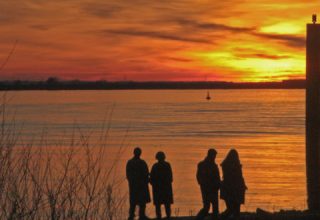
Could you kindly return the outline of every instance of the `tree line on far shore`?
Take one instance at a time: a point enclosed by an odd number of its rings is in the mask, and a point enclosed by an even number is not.
[[[71,80],[64,80],[54,77],[49,77],[47,80],[33,81],[16,80],[4,81],[0,81],[0,90],[4,91],[5,90],[113,90],[136,89],[305,89],[305,80],[286,80],[278,82],[244,82],[240,83],[220,81],[146,81],[142,82],[136,81],[109,81],[103,80],[93,81]]]

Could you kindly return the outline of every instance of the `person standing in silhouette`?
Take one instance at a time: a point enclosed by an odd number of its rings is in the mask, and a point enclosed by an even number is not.
[[[172,186],[173,178],[172,171],[170,163],[166,162],[165,160],[165,156],[164,152],[159,151],[156,155],[156,160],[157,158],[158,162],[154,164],[151,170],[150,177],[150,182],[152,186],[153,196],[153,201],[156,209],[156,213],[157,219],[161,219],[161,205],[164,204],[167,218],[168,220],[171,216],[171,204],[173,204],[173,195]]]
[[[145,214],[146,204],[150,202],[150,195],[148,186],[149,180],[149,172],[148,167],[145,161],[140,158],[142,152],[140,148],[134,148],[134,157],[127,162],[126,170],[126,174],[129,185],[129,193],[130,201],[129,216],[128,220],[133,220],[134,218],[135,210],[136,206],[139,206],[139,219],[144,220],[149,219]]]
[[[198,183],[200,186],[202,197],[203,203],[203,207],[197,215],[196,220],[202,220],[208,215],[210,207],[210,203],[212,205],[213,211],[212,219],[218,219],[219,212],[218,193],[220,186],[220,176],[218,167],[215,160],[217,153],[216,149],[209,149],[206,158],[198,164],[197,174],[196,175]]]
[[[238,152],[234,149],[231,149],[221,165],[222,166],[223,178],[220,195],[221,199],[225,200],[226,206],[226,210],[223,214],[223,218],[226,219],[232,218],[233,219],[240,219],[240,208],[241,204],[244,204],[245,200],[245,192],[247,189],[242,173],[242,165],[241,165]]]

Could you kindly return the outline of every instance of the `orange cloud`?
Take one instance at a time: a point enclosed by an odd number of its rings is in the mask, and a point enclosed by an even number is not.
[[[118,1],[100,0],[71,0],[67,1],[57,0],[40,1],[36,0],[16,0],[15,5],[8,1],[0,1],[0,6],[3,12],[0,16],[0,60],[5,60],[15,40],[20,40],[17,49],[0,75],[0,79],[45,79],[50,76],[56,76],[60,78],[94,80],[100,79],[113,80],[137,80],[141,81],[158,80],[203,80],[207,77],[211,80],[236,81],[265,81],[304,77],[304,66],[305,24],[310,21],[310,17],[320,5],[319,1],[313,0],[307,2],[299,0],[266,0],[256,1],[234,0],[223,1],[213,0],[157,1],[141,0],[137,1],[127,0]]]

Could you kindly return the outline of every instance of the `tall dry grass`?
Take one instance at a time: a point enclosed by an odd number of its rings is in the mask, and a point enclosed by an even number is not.
[[[117,176],[117,169],[119,158],[125,149],[123,145],[118,148],[117,157],[108,162],[107,144],[110,125],[111,112],[103,124],[98,144],[94,144],[90,135],[75,125],[73,131],[68,140],[68,146],[57,144],[53,146],[47,146],[45,133],[41,135],[40,145],[35,146],[31,143],[21,143],[21,129],[17,128],[14,116],[9,116],[7,110],[6,95],[4,95],[0,110],[0,219],[102,219],[113,220],[124,219],[123,211],[126,195],[122,193],[119,186],[123,180]]]

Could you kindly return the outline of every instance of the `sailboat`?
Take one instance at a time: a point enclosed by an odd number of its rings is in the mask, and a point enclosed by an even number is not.
[[[206,100],[209,101],[211,100],[211,98],[209,90],[207,90],[207,93]],[[207,77],[206,75],[205,82],[207,82]]]
[[[211,98],[209,91],[207,93],[207,97],[206,98],[208,101],[212,99]]]

